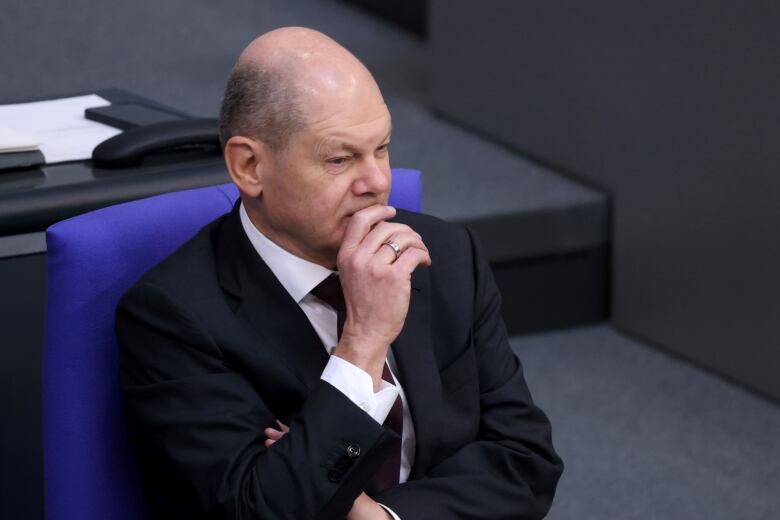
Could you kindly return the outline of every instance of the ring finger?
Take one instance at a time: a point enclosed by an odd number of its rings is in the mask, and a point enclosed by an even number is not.
[[[428,251],[417,234],[411,231],[396,233],[391,235],[384,241],[381,244],[375,253],[378,260],[383,263],[392,264],[404,251],[410,247],[415,247]]]

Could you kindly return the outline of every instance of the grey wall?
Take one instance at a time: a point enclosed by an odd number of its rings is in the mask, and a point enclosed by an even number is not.
[[[543,160],[606,188],[614,196],[613,249],[613,320],[622,329],[712,369],[776,399],[780,399],[780,108],[780,3],[769,1],[723,1],[659,0],[648,2],[552,0],[479,2],[462,0],[434,0],[431,5],[432,78],[430,99],[441,113]]]

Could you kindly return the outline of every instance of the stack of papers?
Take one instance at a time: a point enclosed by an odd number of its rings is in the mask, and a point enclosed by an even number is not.
[[[0,161],[5,153],[24,153],[39,150],[46,164],[89,159],[94,148],[103,141],[121,132],[119,129],[89,120],[84,117],[84,109],[111,105],[111,102],[95,94],[82,96],[0,106]]]
[[[40,143],[33,135],[23,131],[10,129],[0,126],[0,153],[24,152],[37,150]]]

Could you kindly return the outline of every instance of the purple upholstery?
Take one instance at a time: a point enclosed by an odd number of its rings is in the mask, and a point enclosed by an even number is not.
[[[47,230],[48,264],[48,282],[45,343],[43,365],[43,404],[45,507],[46,519],[138,519],[146,516],[137,476],[127,445],[120,396],[116,383],[117,349],[114,333],[114,310],[119,298],[141,275],[191,237],[205,224],[230,210],[237,197],[237,190],[231,184],[165,194],[101,209],[57,223]],[[394,169],[390,204],[399,208],[420,211],[422,189],[419,171]]]

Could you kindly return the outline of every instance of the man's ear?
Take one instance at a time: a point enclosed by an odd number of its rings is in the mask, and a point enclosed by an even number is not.
[[[224,156],[228,172],[232,180],[242,194],[254,198],[259,197],[262,192],[264,170],[270,163],[269,149],[260,141],[242,136],[233,136],[224,145]]]

